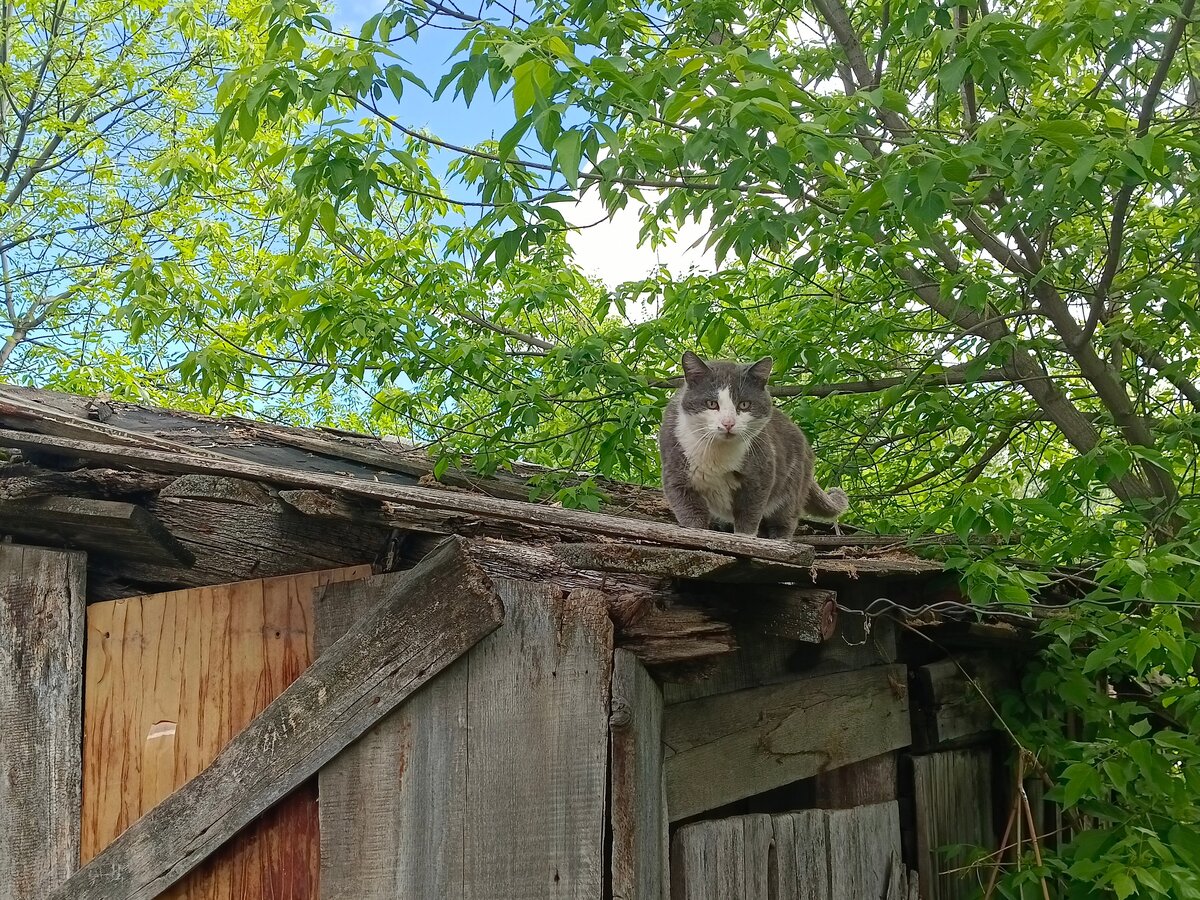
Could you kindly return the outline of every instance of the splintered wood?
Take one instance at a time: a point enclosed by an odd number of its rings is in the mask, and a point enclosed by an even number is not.
[[[83,862],[88,861],[152,807],[207,766],[219,751],[311,663],[313,656],[312,591],[321,585],[370,575],[370,567],[362,566],[111,601],[89,606],[84,726]],[[316,789],[312,783],[272,809],[237,842],[223,849],[163,897],[192,900],[263,897],[292,900],[315,898],[318,867]]]
[[[898,804],[894,801],[844,810],[810,810],[774,815],[752,815],[705,821],[682,827],[673,839],[671,867],[672,900],[889,900],[900,895],[900,883],[907,880],[900,861],[900,829]]]

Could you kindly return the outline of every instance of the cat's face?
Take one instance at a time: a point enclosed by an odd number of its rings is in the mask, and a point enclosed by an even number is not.
[[[705,362],[689,351],[683,357],[685,388],[681,400],[681,407],[685,425],[697,436],[703,435],[710,440],[734,441],[751,439],[765,427],[771,414],[772,401],[766,387],[772,361],[766,358],[752,364],[728,362]]]

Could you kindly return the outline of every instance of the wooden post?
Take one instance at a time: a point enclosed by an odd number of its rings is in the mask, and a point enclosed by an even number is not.
[[[611,748],[611,821],[613,840],[612,875],[612,900],[667,900],[668,823],[663,790],[661,737],[663,708],[661,691],[636,657],[624,650],[616,650],[612,683]]]
[[[585,592],[565,597],[549,586],[499,578],[495,583],[506,607],[505,626],[482,642],[437,681],[321,771],[321,895],[324,900],[547,898],[600,900],[605,880],[605,822],[612,638],[606,603]],[[350,588],[338,588],[318,605],[318,633],[334,636],[349,616],[335,607],[338,599],[351,606]]]
[[[81,738],[86,556],[82,553],[0,544],[0,837],[0,900],[42,900],[78,867],[80,848]]]
[[[947,857],[941,849],[951,845],[993,847],[995,843],[993,819],[991,751],[985,748],[948,751],[913,757],[914,801],[917,826],[918,859],[922,900],[963,900],[977,895],[980,887],[979,871],[959,870],[963,861]]]
[[[401,702],[500,625],[504,614],[492,583],[470,558],[464,542],[452,538],[413,569],[399,575],[372,611],[285,690],[220,752],[211,765],[145,815],[71,878],[43,896],[55,900],[149,900],[180,879],[229,838],[310,776]]]

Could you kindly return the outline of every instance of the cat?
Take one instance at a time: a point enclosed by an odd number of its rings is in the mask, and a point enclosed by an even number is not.
[[[813,452],[802,430],[782,411],[774,406],[767,385],[773,363],[770,356],[750,364],[720,361],[706,362],[690,351],[682,356],[684,382],[666,407],[659,435],[664,495],[680,526],[713,530],[731,524],[734,532],[790,540],[801,518],[834,522],[850,508],[847,495],[840,489],[823,490],[813,478]]]

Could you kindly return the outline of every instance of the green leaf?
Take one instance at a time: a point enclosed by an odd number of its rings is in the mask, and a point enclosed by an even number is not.
[[[582,140],[580,132],[572,130],[564,132],[554,143],[554,150],[558,167],[571,189],[576,189],[579,178],[579,167],[582,150]]]

